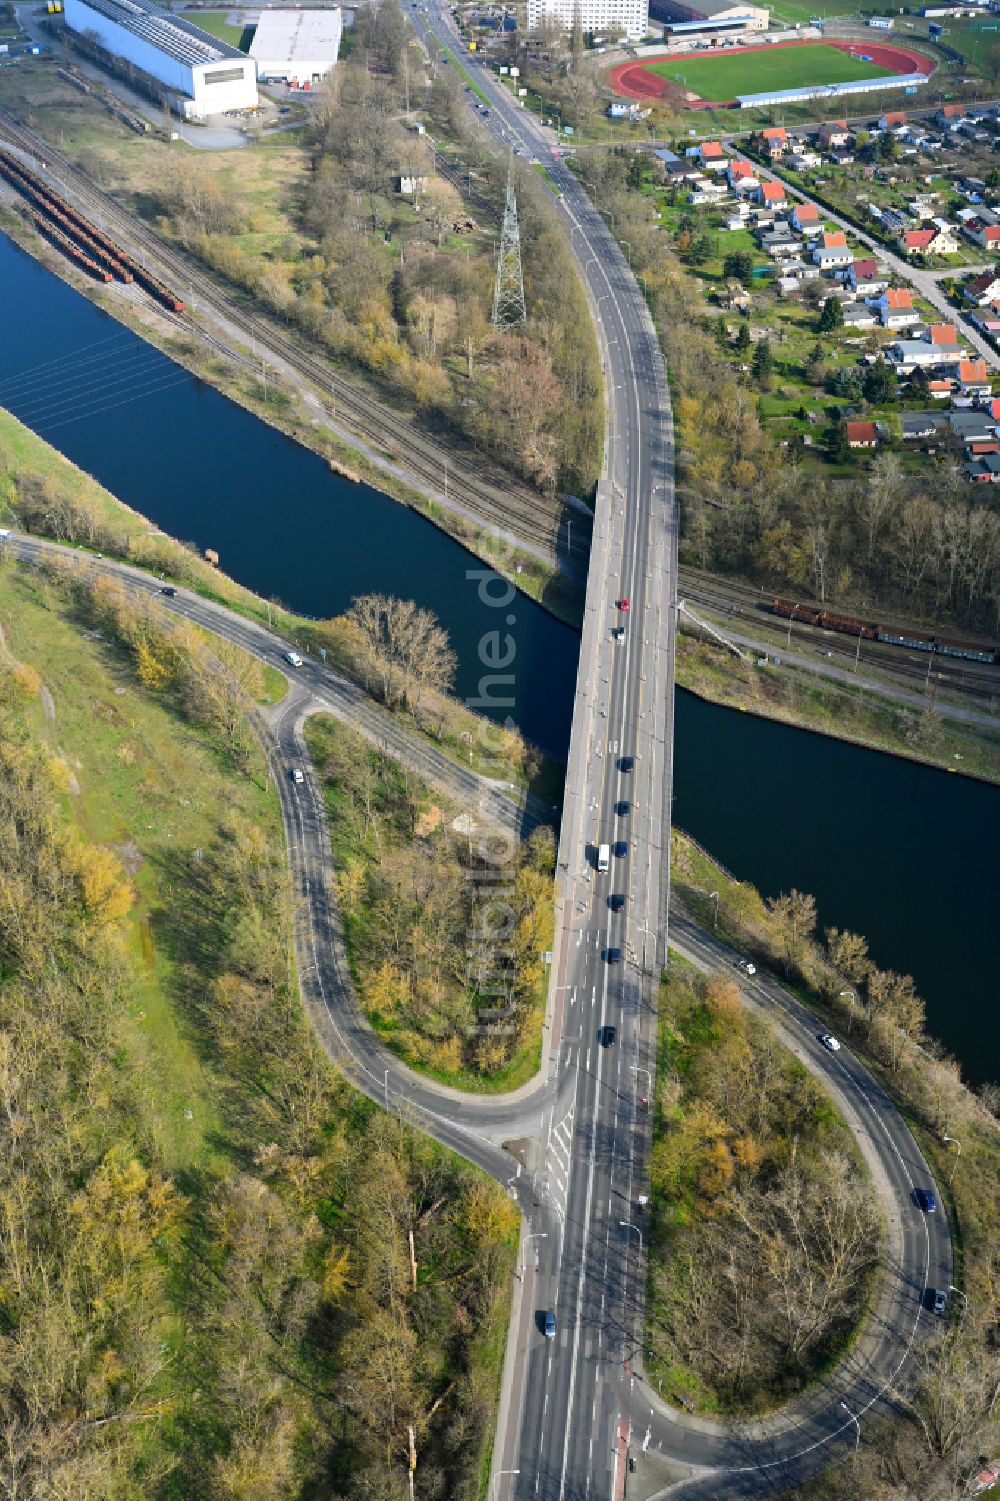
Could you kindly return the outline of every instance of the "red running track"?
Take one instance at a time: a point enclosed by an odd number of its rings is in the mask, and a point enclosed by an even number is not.
[[[656,100],[681,93],[678,86],[668,79],[648,70],[651,63],[696,55],[698,62],[707,59],[712,54],[703,52],[698,54],[663,54],[643,60],[632,60],[614,67],[609,72],[609,84],[617,95],[645,101]],[[921,73],[929,77],[935,65],[932,59],[921,53],[898,46],[874,42],[829,40],[824,43],[856,56],[864,55],[893,74]],[[719,55],[730,57],[761,51],[772,51],[781,48],[817,45],[815,40],[797,40],[747,47],[719,49]],[[717,107],[734,101],[717,101]],[[700,107],[710,101],[701,100],[695,107]],[[877,88],[877,80],[873,80],[873,93]]]

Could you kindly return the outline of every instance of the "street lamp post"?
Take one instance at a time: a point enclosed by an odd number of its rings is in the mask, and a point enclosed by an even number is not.
[[[957,1150],[954,1159],[953,1164],[949,1178],[949,1186],[953,1180],[956,1168],[961,1155],[961,1144],[960,1140],[944,1133],[942,1141],[946,1144],[950,1143],[956,1145]]]
[[[527,1268],[527,1243],[531,1240],[537,1238],[548,1238],[548,1232],[531,1232],[524,1237],[524,1251],[521,1269],[523,1276]]]
[[[632,1065],[630,1070],[638,1074],[643,1073],[647,1080],[647,1094],[643,1098],[644,1104],[648,1103],[651,1093],[651,1071],[644,1067],[636,1065]]]
[[[797,604],[792,607],[788,622],[788,628],[786,642],[786,650],[790,649],[792,623],[793,623],[795,612],[799,606]]]
[[[949,1293],[962,1298],[964,1307],[966,1310],[968,1307],[969,1299],[967,1294],[953,1285],[949,1285]]]
[[[639,1237],[640,1254],[641,1256],[643,1245],[643,1238],[641,1228],[628,1220],[619,1220],[620,1227],[635,1232]]]
[[[856,996],[853,990],[848,989],[839,992],[839,998],[849,997],[851,1002],[849,1010],[849,1032],[853,1032],[854,1005],[856,1001]]]
[[[718,915],[720,895],[718,891],[714,891],[709,894],[709,900],[714,903],[713,912],[713,931],[717,931]]]
[[[839,1405],[846,1413],[855,1426],[857,1431],[856,1444],[856,1452],[859,1447],[861,1439],[861,1431],[859,1419],[852,1411],[844,1401],[841,1401]]]

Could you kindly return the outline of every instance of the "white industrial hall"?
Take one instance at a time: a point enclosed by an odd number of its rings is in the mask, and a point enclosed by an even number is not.
[[[132,0],[65,0],[64,15],[69,28],[97,42],[105,51],[135,67],[176,97],[177,110],[187,119],[201,119],[231,111],[257,107],[256,63],[242,52],[206,32],[184,18]]]
[[[342,13],[339,7],[326,9],[265,10],[261,13],[250,49],[250,56],[255,60],[260,81],[286,84],[294,88],[307,89],[319,82],[336,64],[342,38]]]

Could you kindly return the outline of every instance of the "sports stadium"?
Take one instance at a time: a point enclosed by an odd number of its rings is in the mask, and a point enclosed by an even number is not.
[[[830,97],[891,88],[916,88],[930,76],[934,63],[927,55],[904,47],[866,41],[794,41],[743,47],[709,55],[682,52],[623,63],[610,70],[608,80],[615,93],[638,101],[662,101],[677,108],[748,107],[815,97]]]

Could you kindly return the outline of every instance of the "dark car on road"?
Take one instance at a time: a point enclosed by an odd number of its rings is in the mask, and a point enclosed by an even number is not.
[[[556,1333],[556,1322],[554,1312],[550,1311],[546,1311],[544,1315],[544,1334],[546,1338],[554,1338]]]
[[[610,909],[615,912],[623,911],[626,899],[625,894],[619,893],[615,893],[610,896],[608,900]]]
[[[623,799],[616,804],[616,812],[618,816],[626,816],[630,813],[631,805],[629,801]]]
[[[935,1195],[930,1189],[922,1188],[915,1189],[914,1195],[917,1206],[924,1212],[929,1214],[937,1211],[937,1203]]]
[[[625,755],[619,758],[619,769],[624,773],[631,773],[634,768],[634,757],[630,755]]]
[[[160,592],[163,596],[172,597],[176,596],[177,592],[176,587],[167,585],[161,587]]]
[[[621,961],[622,953],[620,948],[616,947],[607,947],[604,952],[604,958],[606,963],[610,965],[619,963]]]
[[[628,853],[628,844],[626,840],[618,840],[613,847],[613,852],[616,858],[625,858]]]
[[[609,1048],[614,1046],[616,1039],[616,1027],[609,1025],[601,1027],[598,1032],[598,1039],[599,1043],[602,1048]]]

